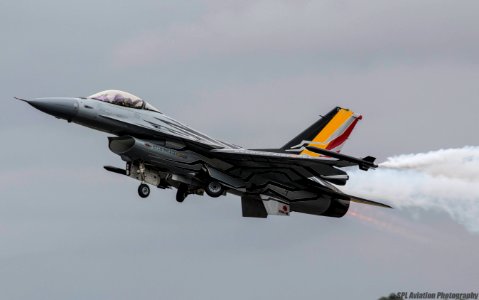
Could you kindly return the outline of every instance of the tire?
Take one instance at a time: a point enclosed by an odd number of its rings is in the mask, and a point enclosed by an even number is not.
[[[180,184],[177,190],[176,198],[177,202],[181,203],[184,201],[188,194],[188,186],[185,184]]]
[[[144,184],[140,184],[140,186],[138,188],[138,193],[141,198],[146,198],[148,197],[150,193],[150,189],[148,185]]]
[[[215,198],[220,196],[223,195],[224,191],[224,189],[223,185],[219,182],[215,180],[211,181],[205,186],[205,191],[210,197],[214,197]]]

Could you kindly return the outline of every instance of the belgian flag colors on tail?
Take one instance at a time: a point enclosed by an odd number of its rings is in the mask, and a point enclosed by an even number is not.
[[[339,107],[338,106],[297,136],[280,149],[291,151],[310,156],[319,156],[319,154],[310,151],[306,149],[306,146],[311,146],[339,153],[358,121],[362,119],[362,115],[356,115],[353,111]]]

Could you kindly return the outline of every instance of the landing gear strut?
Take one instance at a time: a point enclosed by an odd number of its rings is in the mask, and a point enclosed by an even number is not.
[[[178,186],[176,197],[177,202],[181,203],[181,201],[182,203],[187,196],[188,194],[188,186],[185,184],[183,183]]]
[[[150,189],[149,186],[143,183],[138,187],[138,193],[140,197],[144,198],[148,197],[150,193]]]

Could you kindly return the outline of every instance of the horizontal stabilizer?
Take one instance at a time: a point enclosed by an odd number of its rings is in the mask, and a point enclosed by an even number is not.
[[[354,196],[350,196],[350,201],[363,204],[371,205],[375,206],[388,208],[392,208],[391,206],[378,202],[362,198],[361,198]]]
[[[126,175],[126,171],[125,169],[111,166],[104,166],[104,169],[111,172],[116,173],[123,175]]]
[[[306,149],[312,152],[323,155],[339,159],[340,160],[347,161],[359,166],[360,169],[366,171],[370,168],[376,168],[379,166],[373,163],[377,158],[375,158],[371,156],[368,156],[364,158],[358,158],[342,154],[324,149],[312,146],[305,146]]]
[[[325,194],[339,199],[352,201],[353,202],[375,206],[388,208],[392,208],[392,207],[386,204],[362,198],[344,193],[338,190],[334,191],[335,190],[324,190],[323,193]]]

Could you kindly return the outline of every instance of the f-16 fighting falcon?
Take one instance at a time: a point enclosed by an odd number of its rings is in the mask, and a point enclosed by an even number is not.
[[[340,218],[346,214],[350,205],[350,201],[384,207],[388,205],[342,193],[336,186],[345,185],[349,177],[341,168],[355,166],[365,171],[376,166],[374,157],[356,158],[339,153],[357,123],[362,117],[347,109],[336,107],[279,149],[245,149],[236,145],[214,139],[183,124],[165,115],[149,103],[129,93],[117,90],[106,90],[87,97],[64,97],[25,99],[16,98],[54,117],[112,134],[108,139],[109,149],[127,163],[125,168],[105,166],[106,170],[133,178],[141,182],[138,189],[139,196],[145,198],[150,194],[150,185],[163,189],[177,188],[176,200],[182,203],[189,194],[206,195],[217,197],[231,193],[241,197],[243,217],[265,218],[269,215],[288,215],[293,212]]]

